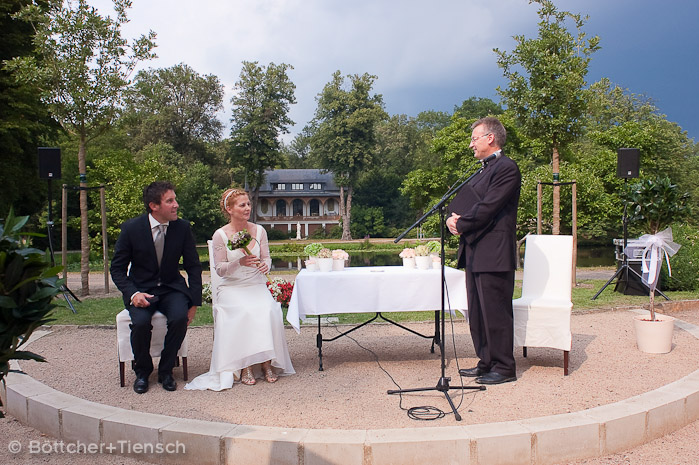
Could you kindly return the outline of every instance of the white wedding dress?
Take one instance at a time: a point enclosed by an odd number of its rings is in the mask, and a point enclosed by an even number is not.
[[[245,253],[240,250],[230,251],[226,246],[228,238],[223,230],[219,228],[213,237],[215,272],[219,276],[217,294],[213,308],[214,322],[214,340],[209,372],[200,375],[184,386],[186,390],[211,390],[218,391],[231,388],[235,382],[239,382],[241,369],[254,365],[255,378],[263,377],[260,363],[270,360],[277,376],[295,374],[288,351],[282,317],[281,304],[275,301],[266,285],[266,277],[255,268],[240,265],[239,261]],[[266,231],[258,224],[254,240],[247,246],[251,253],[259,257],[270,265]]]

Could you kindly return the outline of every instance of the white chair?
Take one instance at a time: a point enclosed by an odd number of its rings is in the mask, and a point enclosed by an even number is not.
[[[570,325],[572,306],[571,298],[573,237],[563,235],[529,235],[526,239],[522,293],[521,298],[513,300],[515,337],[515,346],[523,347],[523,356],[527,357],[527,347],[546,347],[564,350],[564,375],[568,375],[569,352],[572,344],[572,336]]]
[[[217,303],[217,289],[220,283],[221,279],[217,274],[215,270],[213,243],[211,239],[207,241],[209,255],[210,275],[210,284],[213,314],[215,322],[216,311],[215,307]]]
[[[116,322],[118,346],[117,347],[119,363],[120,381],[121,388],[125,386],[125,362],[131,361],[133,363],[134,358],[130,341],[131,328],[130,330],[131,319],[128,310],[124,309],[116,317]],[[151,357],[160,357],[163,348],[165,335],[167,331],[167,321],[165,316],[157,310],[153,315],[151,322],[153,327],[152,331],[150,353]],[[185,336],[180,348],[177,359],[176,366],[180,366],[180,357],[182,358],[183,378],[186,382],[188,380],[187,359],[187,337]]]

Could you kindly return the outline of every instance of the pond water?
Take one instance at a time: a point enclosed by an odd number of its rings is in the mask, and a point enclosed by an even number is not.
[[[613,246],[596,246],[592,247],[579,247],[577,251],[577,267],[613,266],[616,264]],[[364,266],[397,266],[402,264],[402,260],[398,255],[399,251],[393,252],[350,252],[349,266],[359,267]],[[272,270],[298,269],[301,265],[301,258],[295,258],[293,259],[273,259],[272,266]],[[447,257],[454,256],[456,253],[447,253]]]

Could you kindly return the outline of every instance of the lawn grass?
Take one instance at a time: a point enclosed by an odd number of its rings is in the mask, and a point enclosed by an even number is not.
[[[116,316],[124,307],[121,297],[98,298],[96,297],[83,299],[81,303],[74,303],[77,313],[73,314],[63,298],[61,297],[55,301],[58,306],[52,316],[55,320],[49,324],[72,325],[114,325]],[[633,296],[614,292],[614,286],[610,285],[602,292],[596,300],[590,300],[604,285],[606,281],[602,280],[584,280],[578,282],[576,286],[572,289],[573,311],[590,311],[596,309],[610,309],[620,307],[641,307],[648,304],[649,300],[648,296]],[[386,315],[392,320],[400,322],[421,321],[431,321],[434,317],[434,312],[397,312]],[[204,304],[197,312],[193,326],[213,325],[213,320],[210,304]],[[340,314],[336,315],[340,324],[357,324],[369,319],[375,314]],[[665,293],[672,300],[699,300],[699,292],[676,292],[670,291]],[[517,281],[513,298],[518,298],[521,294],[521,281]],[[664,302],[664,298],[658,295],[656,302]],[[461,314],[457,313],[457,318],[461,318]]]

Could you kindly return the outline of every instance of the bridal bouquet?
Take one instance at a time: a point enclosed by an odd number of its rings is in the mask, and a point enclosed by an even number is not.
[[[293,282],[288,282],[279,278],[275,278],[270,280],[266,283],[267,287],[275,300],[283,305],[288,307],[293,290],[294,285]]]
[[[228,244],[228,248],[233,251],[240,249],[247,255],[252,255],[247,246],[252,242],[252,238],[249,232],[245,229],[242,230],[237,232],[229,239]],[[269,282],[272,279],[268,273],[263,273]]]

